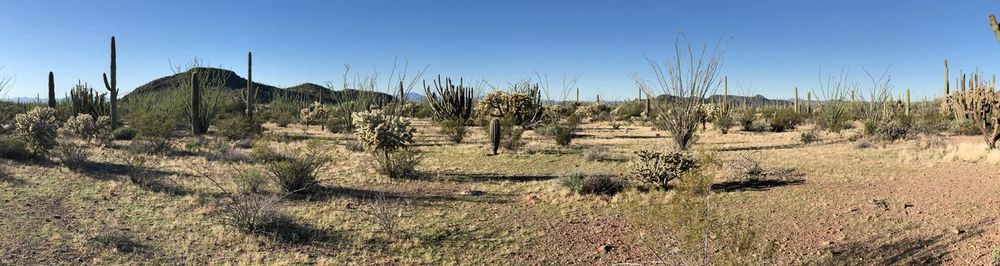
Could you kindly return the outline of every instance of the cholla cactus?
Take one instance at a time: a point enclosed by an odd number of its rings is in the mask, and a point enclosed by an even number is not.
[[[413,142],[414,128],[410,126],[410,122],[401,117],[388,115],[384,114],[381,110],[373,110],[375,111],[361,112],[352,114],[353,123],[356,125],[356,135],[358,139],[369,151],[378,152],[385,154],[404,148]]]
[[[985,141],[990,149],[996,149],[996,141],[1000,140],[1000,93],[996,89],[996,84],[991,82],[984,81],[979,74],[975,74],[966,82],[964,74],[960,85],[960,89],[947,97],[946,101],[951,107],[957,117],[966,117],[973,120],[980,130]]]
[[[688,171],[699,167],[697,160],[691,155],[687,153],[677,151],[665,153],[642,150],[636,152],[636,157],[632,162],[632,174],[637,181],[658,186],[662,188],[667,187],[668,182],[674,179],[680,178]]]
[[[65,124],[65,128],[74,134],[88,140],[102,140],[105,138],[110,136],[111,126],[111,119],[107,116],[101,116],[95,119],[89,114],[80,114],[76,116],[69,118]]]
[[[34,153],[38,155],[45,154],[57,144],[56,140],[58,127],[55,116],[56,110],[50,107],[37,107],[25,113],[16,115],[15,120],[15,134],[26,140]]]
[[[524,126],[538,121],[541,117],[544,110],[537,85],[532,86],[525,84],[523,85],[516,85],[512,92],[504,91],[494,91],[484,96],[477,104],[475,108],[476,113],[483,116],[498,117],[509,117],[515,125]]]
[[[325,129],[323,123],[327,118],[329,113],[328,108],[319,102],[315,102],[311,105],[301,110],[300,111],[300,117],[303,123],[307,126],[314,124],[321,124],[321,129]]]

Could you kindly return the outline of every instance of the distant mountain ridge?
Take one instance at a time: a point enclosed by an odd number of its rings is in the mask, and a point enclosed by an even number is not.
[[[333,103],[341,99],[352,99],[360,93],[374,93],[376,97],[390,102],[395,97],[381,92],[363,92],[349,89],[344,91],[334,91],[323,86],[312,83],[304,83],[286,88],[280,88],[265,84],[253,82],[258,91],[258,99],[260,103],[269,103],[277,96],[284,96],[309,101],[320,99],[325,103]],[[179,86],[182,80],[190,77],[191,71],[204,72],[209,72],[214,76],[223,76],[227,77],[222,86],[231,93],[238,94],[242,89],[246,88],[247,80],[231,70],[201,67],[180,73],[156,79],[138,87],[121,99],[126,102],[130,96],[151,93],[160,93],[168,91]]]

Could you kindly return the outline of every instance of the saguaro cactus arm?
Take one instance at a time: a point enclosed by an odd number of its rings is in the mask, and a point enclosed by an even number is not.
[[[1000,25],[996,20],[995,16],[991,14],[988,18],[988,20],[991,26],[993,32],[998,42],[1000,42]]]

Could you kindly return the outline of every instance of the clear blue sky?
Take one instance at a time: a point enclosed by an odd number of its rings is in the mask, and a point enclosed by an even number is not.
[[[636,97],[631,73],[651,76],[645,58],[664,59],[670,56],[677,31],[684,31],[697,43],[726,40],[728,45],[722,72],[729,77],[732,92],[752,86],[754,92],[773,98],[791,98],[791,87],[798,86],[803,91],[817,86],[819,68],[832,75],[846,68],[856,80],[863,80],[862,66],[877,73],[889,67],[897,89],[912,88],[914,97],[939,96],[942,84],[942,60],[947,57],[954,70],[979,68],[990,74],[999,69],[1000,49],[986,22],[986,15],[1000,11],[1000,1],[856,1],[620,1],[186,1],[4,1],[0,13],[0,74],[17,76],[10,97],[44,95],[47,71],[55,71],[58,95],[62,95],[79,79],[103,90],[99,76],[108,69],[109,36],[118,36],[119,85],[125,92],[171,72],[169,62],[180,63],[197,56],[211,65],[232,69],[244,77],[246,50],[253,50],[255,58],[254,80],[280,87],[306,83],[340,82],[343,65],[388,72],[396,55],[410,59],[411,68],[429,66],[427,73],[500,83],[534,77],[534,71],[548,74],[556,86],[561,75],[578,76],[583,98],[622,99]]]

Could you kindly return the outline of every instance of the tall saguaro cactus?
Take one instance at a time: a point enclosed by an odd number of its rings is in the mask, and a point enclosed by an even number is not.
[[[252,77],[252,52],[248,52],[247,75],[247,85],[245,89],[241,92],[241,99],[245,104],[246,107],[245,112],[247,119],[252,121],[254,113],[254,104],[256,103],[258,95],[258,88],[254,88]]]
[[[106,88],[110,94],[110,105],[111,125],[113,129],[118,127],[118,109],[117,111],[118,94],[119,90],[117,86],[117,80],[116,47],[116,40],[113,35],[111,39],[110,70],[110,84],[107,73],[101,74]]]
[[[48,75],[48,103],[49,107],[54,108],[56,108],[55,89],[54,78],[54,74],[50,71]]]
[[[800,112],[799,103],[799,98],[798,91],[797,87],[794,87],[794,108],[796,113],[798,113]]]
[[[197,75],[197,72],[191,71],[191,106],[190,108],[191,116],[192,134],[197,135],[201,135],[206,133],[208,128],[206,123],[202,121],[203,117],[201,113],[202,109],[202,105],[201,90]]]
[[[729,104],[728,99],[728,77],[726,76],[723,81],[723,90],[722,101],[720,105],[722,109],[722,114],[728,114],[728,108]]]

